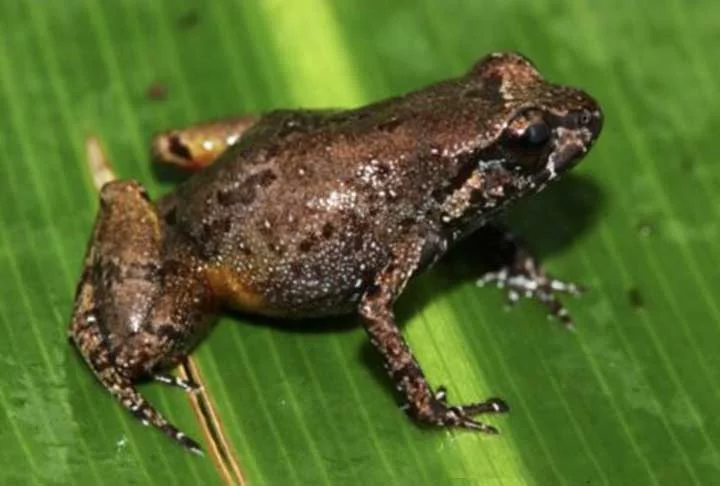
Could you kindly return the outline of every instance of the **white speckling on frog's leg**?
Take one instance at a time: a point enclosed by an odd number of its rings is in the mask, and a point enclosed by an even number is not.
[[[177,387],[191,393],[198,393],[202,391],[202,387],[193,381],[188,379],[184,379],[178,376],[165,374],[153,374],[153,380],[162,383]]]

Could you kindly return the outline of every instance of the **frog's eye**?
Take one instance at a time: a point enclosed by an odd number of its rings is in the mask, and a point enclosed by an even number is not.
[[[549,140],[551,132],[549,127],[543,120],[533,123],[525,129],[521,136],[521,140],[525,143],[532,146],[537,146],[544,145]]]
[[[551,136],[551,130],[549,126],[543,118],[541,113],[532,111],[523,114],[514,119],[509,125],[507,129],[507,137],[512,143],[524,148],[530,149],[542,147],[548,142]]]

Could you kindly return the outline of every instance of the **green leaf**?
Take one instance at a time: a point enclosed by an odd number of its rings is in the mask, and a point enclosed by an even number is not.
[[[0,332],[0,442],[0,482],[11,484],[87,484],[218,483],[243,479],[249,484],[607,484],[714,484],[719,473],[720,403],[720,306],[715,298],[720,282],[718,132],[720,65],[715,61],[720,9],[714,2],[669,0],[587,2],[314,0],[241,2],[34,0],[0,4]],[[490,419],[503,432],[498,436],[420,429],[404,417],[365,337],[352,318],[282,324],[241,316],[226,316],[193,356],[229,450],[221,463],[238,463],[239,471],[227,473],[213,459],[193,457],[155,431],[140,426],[99,387],[65,338],[75,284],[97,204],[83,146],[89,135],[100,137],[119,176],[140,179],[156,196],[172,188],[166,173],[151,167],[147,146],[154,131],[223,115],[286,107],[353,106],[416,88],[463,71],[485,52],[510,49],[526,53],[549,79],[582,87],[599,99],[606,115],[605,131],[593,152],[566,181],[516,207],[509,216],[554,274],[588,284],[590,292],[568,304],[578,324],[575,333],[545,320],[543,308],[527,302],[506,313],[499,291],[477,288],[469,276],[473,248],[464,248],[413,282],[397,305],[403,329],[431,381],[447,384],[452,402],[502,395],[512,407],[511,413]],[[181,391],[149,384],[142,391],[182,429],[212,448],[186,396]]]

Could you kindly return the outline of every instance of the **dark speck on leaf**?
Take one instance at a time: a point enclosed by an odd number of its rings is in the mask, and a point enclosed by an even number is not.
[[[151,100],[156,101],[164,100],[167,96],[168,90],[167,85],[161,82],[154,82],[147,88],[146,93],[146,97]]]
[[[644,300],[642,295],[638,288],[631,288],[628,292],[628,297],[630,304],[634,309],[639,310],[644,308],[645,306]]]
[[[694,160],[688,157],[682,159],[681,164],[681,169],[685,172],[693,172],[695,168]]]
[[[177,20],[178,26],[184,29],[189,29],[195,27],[200,22],[200,17],[197,11],[192,10],[187,12],[186,12],[180,16]]]

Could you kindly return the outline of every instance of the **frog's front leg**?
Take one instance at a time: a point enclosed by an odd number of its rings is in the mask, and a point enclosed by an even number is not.
[[[547,307],[551,316],[557,317],[565,326],[572,326],[573,319],[558,298],[559,294],[579,295],[584,288],[576,284],[558,279],[546,273],[537,258],[526,248],[522,239],[503,224],[495,222],[480,228],[473,237],[482,247],[481,253],[486,257],[493,269],[482,276],[478,281],[480,286],[492,283],[507,290],[508,304],[515,305],[521,297],[537,300]]]
[[[401,334],[395,322],[392,305],[394,301],[420,263],[424,249],[428,250],[427,241],[420,239],[410,241],[394,251],[392,259],[377,276],[373,284],[362,297],[359,310],[365,328],[373,345],[383,356],[386,369],[398,390],[404,396],[407,412],[418,421],[436,426],[469,428],[491,433],[498,432],[494,427],[475,420],[471,417],[483,413],[499,413],[508,411],[508,406],[500,398],[492,398],[486,401],[465,405],[451,405],[447,403],[444,388],[439,387],[436,393],[432,391],[419,365]]]
[[[154,138],[152,144],[152,151],[154,156],[158,161],[175,165],[181,168],[193,171],[199,170],[213,163],[218,156],[231,146],[238,142],[244,133],[258,121],[260,116],[248,116],[223,119],[159,133]]]
[[[170,260],[163,253],[164,229],[143,188],[135,181],[117,181],[104,185],[100,195],[100,208],[87,253],[82,277],[78,289],[69,332],[70,337],[84,359],[101,383],[124,407],[145,424],[152,424],[193,452],[200,452],[199,445],[167,421],[135,388],[135,382],[149,378],[180,360],[195,336],[200,334],[207,321],[205,317],[210,306],[209,292],[192,273],[192,267]]]

